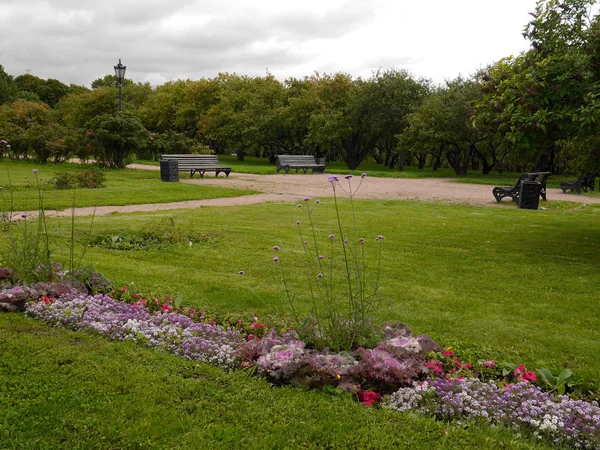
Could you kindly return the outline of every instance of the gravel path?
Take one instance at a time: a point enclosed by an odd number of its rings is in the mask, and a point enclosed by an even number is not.
[[[332,188],[327,178],[332,174],[293,174],[261,175],[237,173],[231,173],[229,177],[207,175],[203,178],[188,178],[181,172],[180,182],[202,185],[255,190],[261,194],[235,197],[165,203],[77,208],[75,212],[77,216],[95,215],[99,216],[115,213],[122,213],[197,208],[205,206],[233,206],[282,201],[299,201],[307,197],[332,197]],[[389,178],[372,178],[366,177],[354,198],[369,199],[411,200],[487,206],[492,207],[514,207],[511,201],[506,199],[499,204],[494,199],[491,192],[492,186],[453,182],[453,178],[427,178],[411,179]],[[587,204],[600,203],[600,198],[591,198],[584,195],[565,194],[559,189],[547,189],[547,198],[553,200],[562,200]],[[151,170],[159,170],[159,166],[141,165],[134,164],[127,167]],[[354,190],[360,184],[361,178],[354,176],[351,181]],[[71,216],[71,210],[57,211],[57,216]],[[348,189],[348,182],[340,175],[341,188]]]

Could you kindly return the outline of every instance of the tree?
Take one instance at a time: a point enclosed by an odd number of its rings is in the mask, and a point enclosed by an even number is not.
[[[595,159],[591,155],[597,154],[599,122],[598,82],[598,17],[589,21],[589,11],[595,0],[539,0],[532,20],[525,28],[524,37],[531,42],[531,48],[518,56],[503,59],[480,73],[478,77],[481,82],[483,97],[477,102],[473,122],[477,127],[488,134],[513,163],[523,164],[536,170],[550,170],[554,172],[564,169],[565,156],[573,165],[590,167]]]
[[[400,135],[399,144],[399,151],[414,151],[425,153],[436,150],[438,154],[438,166],[442,155],[444,156],[457,175],[462,176],[467,174],[469,165],[474,155],[479,151],[478,146],[486,139],[485,135],[473,127],[470,120],[472,113],[472,103],[479,94],[478,85],[473,80],[458,79],[447,82],[445,86],[439,88],[424,99],[423,103],[408,118],[408,126],[405,132]]]
[[[17,91],[17,87],[12,76],[6,73],[2,65],[0,65],[0,105],[7,103],[13,100]]]
[[[91,121],[90,126],[89,138],[94,147],[94,155],[97,159],[108,167],[125,168],[128,158],[147,145],[149,134],[138,118],[128,113],[121,112],[113,115],[109,114],[104,114],[97,117]]]

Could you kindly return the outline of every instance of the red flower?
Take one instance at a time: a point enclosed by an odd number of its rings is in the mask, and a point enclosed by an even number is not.
[[[535,373],[530,371],[526,371],[520,376],[521,380],[530,382],[532,383],[536,381],[537,379],[537,377]]]
[[[443,356],[448,357],[452,356],[453,354],[454,353],[450,350],[443,350],[442,353]]]
[[[380,394],[376,392],[372,391],[360,391],[357,393],[359,400],[363,405],[370,406],[371,406],[382,398]]]
[[[42,295],[40,299],[44,304],[49,305],[49,304],[53,303],[53,299],[45,295]]]
[[[126,292],[128,290],[128,286],[126,285],[124,285],[121,289],[122,292]]]
[[[173,307],[171,305],[163,304],[162,304],[160,308],[161,308],[162,312],[168,312],[172,311]]]

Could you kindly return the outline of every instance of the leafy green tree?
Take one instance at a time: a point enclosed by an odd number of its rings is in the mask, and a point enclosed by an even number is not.
[[[532,20],[525,28],[524,35],[531,43],[531,48],[517,57],[505,58],[480,73],[478,77],[481,82],[483,97],[477,102],[473,122],[477,127],[488,134],[512,163],[540,170],[561,171],[564,167],[565,156],[572,165],[592,169],[597,155],[599,122],[598,81],[598,16],[590,20],[590,9],[595,0],[539,0]]]
[[[0,105],[7,103],[13,100],[18,89],[16,84],[12,76],[6,73],[2,65],[0,65]]]
[[[138,118],[128,113],[121,112],[114,114],[103,114],[93,119],[90,123],[90,131],[88,136],[93,146],[95,158],[108,167],[125,168],[130,157],[140,151],[147,145],[149,134],[141,122]]]
[[[472,113],[472,103],[479,95],[479,87],[474,81],[457,78],[431,93],[408,119],[408,128],[400,135],[399,146],[399,151],[413,151],[424,153],[434,151],[438,154],[436,168],[440,164],[442,155],[459,176],[466,175],[471,161],[486,137],[483,133],[473,127],[470,120]]]

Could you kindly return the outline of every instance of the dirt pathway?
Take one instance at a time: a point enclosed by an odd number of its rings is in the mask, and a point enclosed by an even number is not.
[[[192,184],[254,190],[261,194],[234,197],[164,203],[76,208],[76,216],[85,216],[94,214],[98,216],[119,213],[141,212],[195,208],[206,206],[237,206],[268,202],[289,201],[301,201],[306,197],[317,198],[332,197],[332,186],[328,179],[331,174],[293,174],[261,175],[237,173],[231,173],[229,177],[220,176],[216,177],[208,175],[203,178],[197,177],[190,179],[182,172],[180,182]],[[498,205],[491,194],[492,186],[461,183],[457,183],[451,178],[427,178],[411,179],[389,178],[365,178],[362,182],[360,177],[355,176],[350,181],[354,191],[360,185],[354,198],[367,199],[412,200],[486,206],[491,207],[514,207],[511,201],[506,199]],[[589,204],[600,203],[600,198],[591,198],[583,195],[565,194],[559,189],[547,189],[547,199],[568,201]],[[340,183],[336,188],[341,196],[345,195],[343,190],[349,190],[349,182],[339,175]],[[127,167],[150,170],[159,170],[159,166],[154,166],[134,164]],[[52,212],[53,216],[71,216],[71,210]]]

